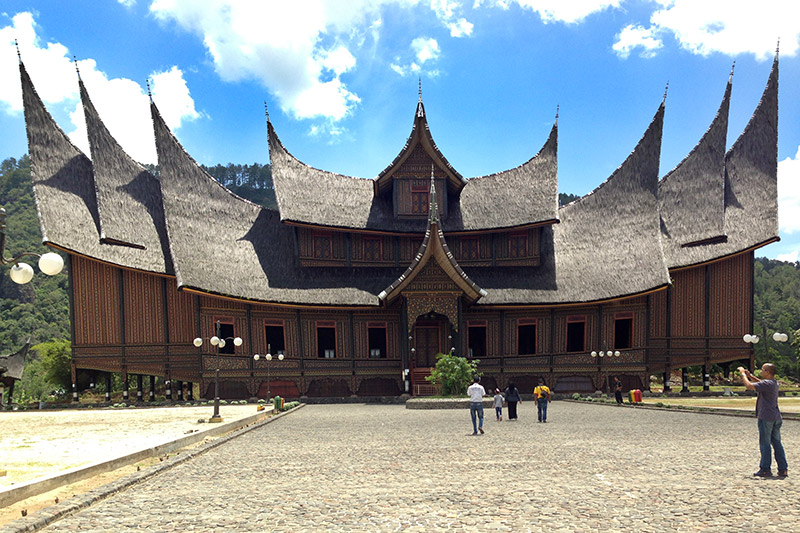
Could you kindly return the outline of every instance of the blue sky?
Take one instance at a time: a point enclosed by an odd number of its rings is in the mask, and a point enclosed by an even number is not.
[[[534,155],[544,143],[559,106],[559,191],[583,195],[604,181],[632,150],[656,111],[669,82],[661,161],[662,177],[695,146],[716,114],[734,60],[735,68],[728,137],[729,147],[743,130],[763,91],[777,42],[780,37],[779,202],[782,241],[760,250],[758,254],[797,262],[800,249],[800,1],[733,2],[720,0],[431,0],[317,0],[313,1],[171,0],[133,0],[57,1],[3,0],[0,15],[0,157],[19,156],[27,151],[14,39],[19,39],[22,57],[48,109],[78,146],[87,147],[73,59],[76,55],[82,77],[101,116],[125,149],[140,162],[156,162],[145,84],[149,78],[158,107],[188,152],[202,164],[268,162],[264,103],[285,146],[301,160],[317,168],[365,178],[375,177],[401,151],[412,124],[420,79],[431,132],[448,161],[466,178],[516,167]]]

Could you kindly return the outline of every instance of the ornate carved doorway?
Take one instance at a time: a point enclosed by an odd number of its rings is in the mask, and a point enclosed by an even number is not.
[[[436,355],[442,351],[441,347],[442,325],[441,321],[418,321],[414,328],[414,368],[429,368],[435,366],[436,362]]]

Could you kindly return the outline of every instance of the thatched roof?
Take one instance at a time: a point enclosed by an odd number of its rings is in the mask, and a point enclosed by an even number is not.
[[[412,262],[403,274],[388,287],[377,296],[382,301],[390,302],[419,274],[429,261],[433,259],[451,280],[461,289],[468,300],[473,302],[486,295],[485,291],[475,284],[461,268],[450,251],[440,226],[440,219],[434,177],[432,172],[429,196],[428,225],[423,241]]]
[[[479,304],[542,304],[588,302],[641,293],[662,287],[669,283],[669,275],[663,259],[659,235],[659,220],[656,199],[664,108],[663,102],[644,135],[628,158],[607,180],[591,193],[559,209],[560,224],[544,228],[541,249],[542,264],[536,268],[494,269],[470,269],[471,278],[488,292]]]
[[[399,269],[299,269],[295,248],[294,228],[281,223],[278,213],[252,203],[233,194],[199,167],[171,133],[153,103],[151,107],[154,126],[169,241],[179,287],[251,300],[324,305],[378,305],[377,294],[399,273]]]
[[[664,239],[667,264],[671,268],[683,267],[714,260],[761,246],[779,239],[777,212],[778,67],[778,58],[776,54],[766,86],[759,103],[744,131],[724,156],[724,203],[723,240],[678,247],[674,239]],[[701,215],[695,215],[689,220],[702,223]]]
[[[301,162],[288,152],[279,139],[272,124],[268,122],[268,130],[272,175],[282,221],[346,229],[361,229],[405,233],[421,233],[426,231],[426,220],[400,219],[395,218],[391,194],[380,193],[381,188],[391,183],[391,169],[397,168],[421,141],[417,131],[428,131],[423,115],[417,117],[413,131],[400,155],[376,180],[360,179],[315,169]],[[557,122],[553,127],[547,141],[538,154],[522,165],[510,170],[469,180],[454,194],[450,195],[450,212],[440,226],[445,232],[455,232],[508,228],[557,222]],[[440,162],[434,158],[439,168],[445,168],[443,155]]]
[[[545,144],[536,156],[518,167],[491,175],[469,179],[461,192],[459,201],[452,204],[450,213],[443,226],[446,231],[492,229],[556,222],[558,217],[557,148],[558,140],[558,125],[556,120]]]
[[[11,380],[20,380],[24,370],[26,357],[30,347],[30,339],[29,337],[24,346],[14,354],[7,356],[0,356],[0,381],[8,385]]]
[[[112,264],[156,272],[164,272],[163,259],[153,258],[151,252],[126,246],[104,244],[100,243],[100,218],[97,202],[92,162],[78,148],[74,146],[48,113],[41,101],[24,66],[20,62],[20,70],[34,194],[42,235],[43,242],[71,252],[95,258]],[[141,223],[135,220],[131,224]]]
[[[724,165],[732,75],[727,84],[723,99],[715,118],[703,137],[685,159],[663,178],[659,184],[659,210],[661,217],[665,250],[669,264],[679,259],[683,247],[690,246],[696,243],[718,239],[724,240]]]
[[[172,273],[172,265],[166,231],[160,185],[157,179],[142,166],[127,155],[108,131],[93,105],[82,81],[79,84],[91,150],[100,222],[100,240],[104,243],[124,245],[142,249],[145,253],[139,254],[142,263],[135,266],[145,270]]]

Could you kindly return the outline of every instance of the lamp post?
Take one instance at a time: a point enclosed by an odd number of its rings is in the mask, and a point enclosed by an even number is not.
[[[214,410],[209,422],[222,422],[223,420],[219,411],[219,377],[220,349],[225,347],[227,340],[231,340],[236,347],[241,346],[243,342],[240,337],[229,337],[221,338],[221,324],[219,320],[216,323],[216,335],[211,337],[209,341],[215,349],[216,360],[215,383],[215,387]],[[200,349],[203,343],[203,339],[200,337],[194,339],[193,344]]]
[[[27,256],[39,258],[38,264],[41,271],[46,274],[51,276],[59,274],[62,271],[64,264],[62,257],[58,254],[53,252],[49,252],[41,255],[33,252],[25,252],[11,258],[5,257],[6,225],[6,210],[0,206],[0,264],[4,265],[11,264],[13,265],[10,272],[10,276],[13,281],[18,284],[26,284],[32,280],[34,273],[33,269],[29,264],[20,262],[20,259]]]
[[[273,356],[272,356],[270,347],[268,344],[268,353],[263,356],[267,362],[266,366],[267,368],[267,385],[268,389],[267,394],[267,401],[269,401],[271,397],[270,378],[270,361],[272,360]],[[281,361],[285,358],[283,353],[278,353],[277,356],[278,360]],[[260,354],[254,354],[253,358],[256,362],[262,357]]]
[[[743,337],[743,341],[747,343],[755,345],[759,342],[760,338],[758,335],[750,334],[745,334]],[[772,336],[773,341],[778,342],[788,342],[788,334],[782,333],[775,331]],[[766,325],[764,328],[765,349],[764,350],[765,361],[769,361],[768,348],[768,338],[766,335]]]
[[[592,351],[590,355],[595,359],[599,357],[600,366],[605,370],[605,379],[606,391],[610,392],[609,388],[610,390],[608,379],[608,370],[607,366],[602,363],[604,357],[618,357],[621,355],[619,351],[612,351],[610,350],[604,351]]]

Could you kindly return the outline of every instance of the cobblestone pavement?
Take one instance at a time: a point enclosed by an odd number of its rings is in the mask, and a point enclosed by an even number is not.
[[[786,421],[782,431],[790,466],[789,479],[752,479],[758,464],[756,419],[557,402],[551,404],[548,424],[537,424],[534,404],[527,402],[520,406],[519,422],[495,422],[493,411],[486,410],[486,435],[472,437],[468,410],[407,410],[402,406],[354,405],[311,405],[276,422],[257,429],[50,526],[46,531],[119,531],[133,529],[152,531],[425,531],[436,530],[535,531],[618,530],[800,531],[800,468],[794,467],[800,460],[800,422]]]

